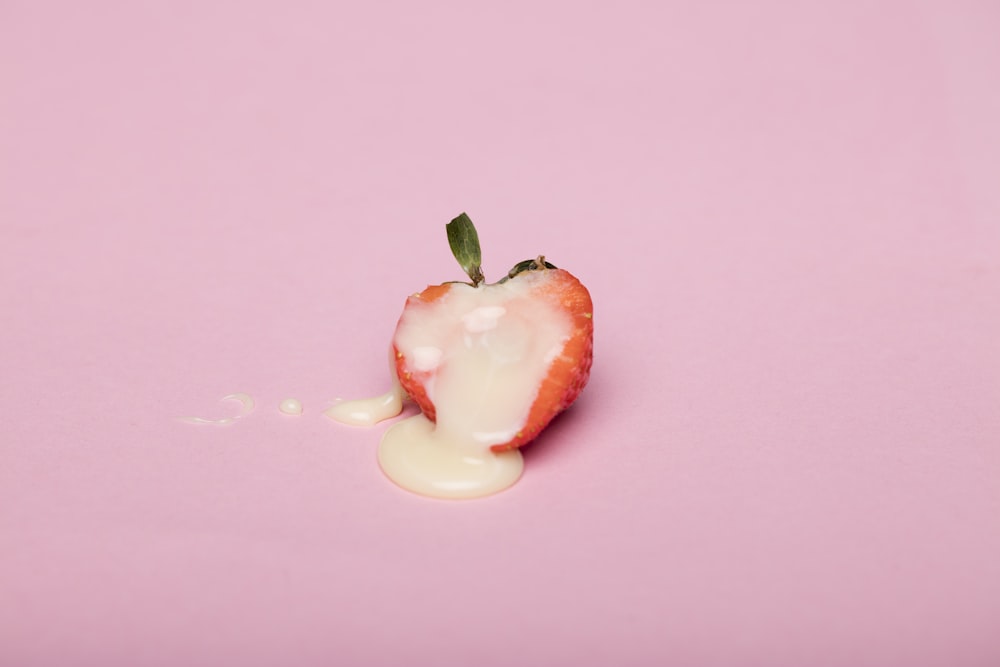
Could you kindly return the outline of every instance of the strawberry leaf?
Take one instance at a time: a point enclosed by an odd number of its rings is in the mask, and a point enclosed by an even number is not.
[[[477,232],[470,218],[464,212],[446,225],[449,245],[455,258],[472,281],[472,285],[476,286],[485,280],[481,267],[481,250]]]

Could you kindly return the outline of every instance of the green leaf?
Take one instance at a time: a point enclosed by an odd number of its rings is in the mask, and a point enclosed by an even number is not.
[[[455,258],[472,281],[474,287],[485,280],[481,267],[481,250],[477,232],[470,218],[464,212],[446,225],[447,234],[450,247]]]

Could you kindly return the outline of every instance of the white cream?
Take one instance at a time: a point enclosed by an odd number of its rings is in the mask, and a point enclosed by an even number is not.
[[[562,350],[572,331],[572,321],[566,313],[537,298],[528,297],[537,280],[544,279],[543,272],[527,272],[504,284],[473,287],[462,283],[454,284],[444,296],[426,305],[413,305],[404,311],[394,342],[415,371],[423,370],[419,350],[432,348],[440,351],[433,383],[425,387],[437,413],[436,434],[477,447],[485,447],[510,441],[524,425],[538,388],[555,356]]]
[[[389,392],[377,397],[347,401],[339,401],[322,413],[332,419],[341,423],[357,426],[371,426],[386,419],[397,416],[402,411],[402,404],[403,392],[399,384],[395,369],[395,359],[390,345],[389,356],[390,376],[392,380],[392,387]]]
[[[357,426],[372,426],[381,421],[398,415],[402,409],[402,391],[395,389],[377,397],[338,402],[323,412],[326,416],[341,423]]]
[[[379,464],[386,476],[402,488],[428,497],[460,499],[481,497],[501,491],[512,485],[520,478],[523,468],[523,459],[519,450],[512,450],[497,454],[484,447],[467,447],[461,442],[443,436],[423,414],[403,420],[389,428],[384,435],[378,451]]]
[[[294,398],[285,398],[279,405],[279,411],[290,416],[300,416],[303,412],[303,407],[300,401]]]
[[[178,417],[177,419],[182,422],[198,424],[225,425],[231,424],[250,413],[255,408],[255,401],[251,396],[245,393],[233,393],[222,398],[221,401],[231,400],[238,401],[241,405],[241,412],[235,416],[218,419],[211,419],[194,416],[184,417]]]
[[[524,467],[519,450],[493,453],[489,446],[508,442],[522,430],[540,385],[555,357],[561,352],[572,331],[572,321],[566,313],[538,299],[528,298],[535,281],[544,279],[542,272],[521,274],[516,280],[497,285],[454,284],[447,294],[428,304],[415,304],[405,310],[393,342],[406,359],[410,372],[436,371],[424,386],[436,410],[436,425],[421,414],[405,420],[385,431],[377,456],[383,472],[399,486],[422,495],[443,498],[472,498],[494,494],[516,483]],[[391,360],[394,389],[382,397],[338,404],[325,413],[334,419],[354,424],[367,424],[399,414],[401,407],[395,361]]]

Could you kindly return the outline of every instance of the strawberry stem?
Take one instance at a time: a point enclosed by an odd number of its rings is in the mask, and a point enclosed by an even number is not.
[[[469,216],[464,212],[446,225],[446,229],[450,248],[454,256],[472,282],[473,287],[477,286],[485,280],[481,267],[481,250],[477,232]]]
[[[544,256],[541,255],[534,259],[525,260],[517,264],[508,272],[507,276],[499,281],[502,283],[509,279],[513,278],[521,273],[528,271],[551,269],[556,269],[557,267],[546,260]]]

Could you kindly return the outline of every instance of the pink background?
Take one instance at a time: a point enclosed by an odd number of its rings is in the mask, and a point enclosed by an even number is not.
[[[1000,665],[1000,10],[995,2],[513,3],[7,2],[0,5],[0,657],[2,665],[825,665]],[[332,398],[378,394],[387,388],[384,350],[407,293],[461,275],[447,248],[442,224],[465,209],[479,225],[489,279],[539,252],[583,278],[595,298],[596,354],[592,383],[574,408],[526,452],[527,474],[513,490],[483,501],[441,502],[408,495],[382,478],[374,458],[381,430],[340,427],[319,414]],[[226,416],[235,406],[219,398],[241,390],[258,399],[251,416],[226,428],[177,423],[176,415]],[[304,401],[303,417],[282,417],[276,404],[289,395]]]

